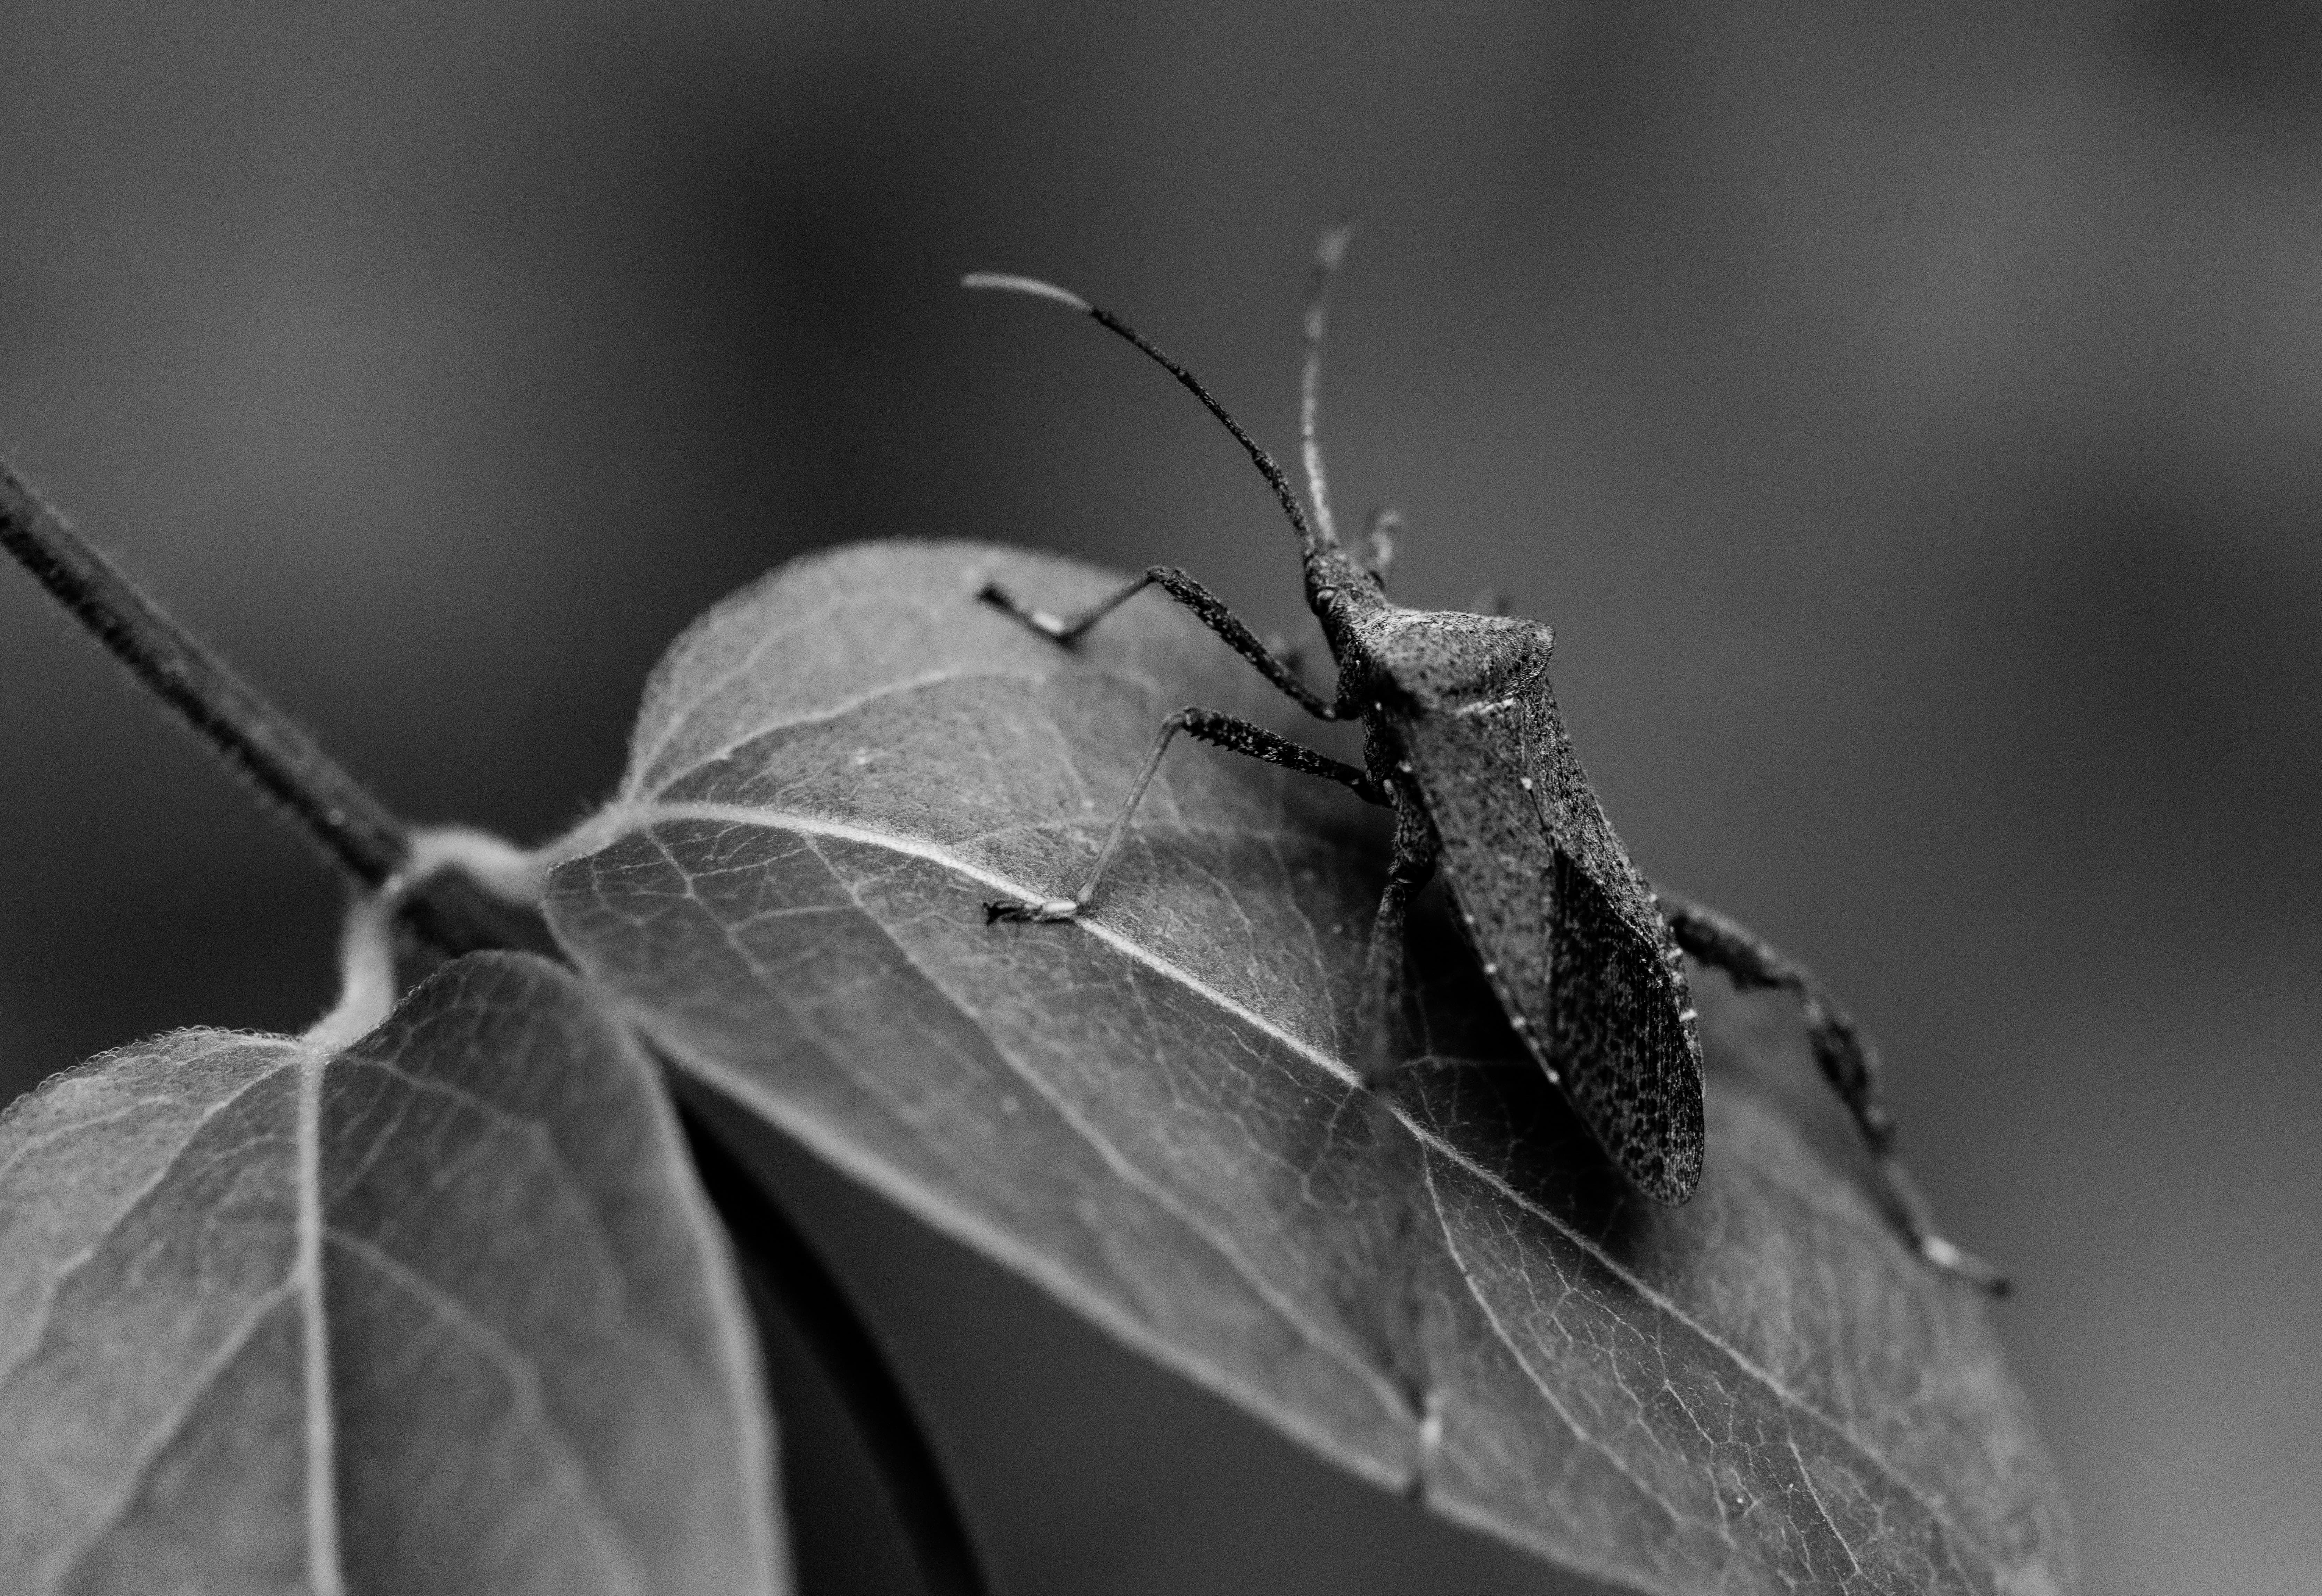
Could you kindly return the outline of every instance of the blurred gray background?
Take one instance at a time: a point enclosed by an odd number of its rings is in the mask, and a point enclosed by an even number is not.
[[[403,812],[544,839],[611,787],[644,672],[692,612],[774,562],[837,540],[900,533],[1012,539],[1125,566],[1181,562],[1266,627],[1300,616],[1290,543],[1247,465],[1180,392],[1083,324],[953,287],[973,268],[1051,275],[1119,309],[1191,363],[1277,449],[1292,442],[1302,273],[1318,222],[1348,205],[1367,221],[1339,294],[1324,418],[1342,505],[1392,500],[1410,515],[1399,596],[1458,606],[1489,582],[1558,627],[1565,712],[1610,811],[1649,872],[1732,911],[1821,968],[1886,1042],[1909,1156],[1957,1235],[2019,1278],[2000,1319],[2076,1504],[2091,1591],[2306,1593],[2322,1586],[2322,1078],[2313,1035],[2322,929],[2322,10],[2288,1],[1933,7],[928,4],[12,5],[0,13],[0,448]],[[1005,1591],[1568,1590],[1571,1585],[1350,1483],[794,1157],[791,1194],[845,1263],[928,1406]],[[329,998],[337,887],[13,571],[0,582],[0,1089],[173,1026],[302,1026]],[[900,1582],[870,1491],[821,1395],[781,1346],[810,1595]]]

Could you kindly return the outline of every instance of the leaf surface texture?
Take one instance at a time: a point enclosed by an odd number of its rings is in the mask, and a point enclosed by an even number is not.
[[[188,1030],[122,1050],[55,1079],[0,1118],[0,1589],[26,1592],[341,1592],[769,1593],[787,1588],[763,1395],[739,1290],[648,1061],[572,977],[531,956],[487,953],[440,970],[380,1029],[335,1054],[286,1037]]]
[[[1632,1196],[1514,1038],[1445,914],[1416,921],[1414,1059],[1383,1108],[1354,1086],[1356,990],[1386,849],[1377,816],[1340,789],[1193,745],[1173,749],[1092,916],[1074,926],[986,926],[983,898],[1059,896],[1076,884],[1165,714],[1191,703],[1247,715],[1310,742],[1321,734],[1185,615],[1142,597],[1065,651],[972,597],[995,577],[1028,602],[1062,612],[1111,588],[1112,574],[983,544],[892,543],[792,564],[712,610],[675,646],[649,687],[623,789],[550,880],[551,924],[596,985],[676,1062],[918,1214],[1347,1468],[1564,1564],[1651,1591],[2063,1591],[2076,1580],[2060,1492],[1979,1299],[1908,1258],[1871,1202],[1851,1128],[1816,1081],[1793,1012],[1698,975],[1710,1074],[1708,1166],[1699,1196],[1675,1210]]]

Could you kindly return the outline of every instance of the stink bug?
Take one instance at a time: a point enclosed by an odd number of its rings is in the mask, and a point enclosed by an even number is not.
[[[1176,568],[1156,565],[1082,613],[1058,617],[990,584],[979,597],[1065,646],[1147,586],[1161,588],[1309,713],[1325,721],[1361,721],[1367,752],[1359,769],[1222,712],[1192,706],[1166,717],[1087,875],[1071,898],[987,904],[992,920],[1060,922],[1084,915],[1169,744],[1178,734],[1340,784],[1394,813],[1394,848],[1368,945],[1366,1084],[1376,1090],[1393,1073],[1407,902],[1441,865],[1470,943],[1513,1026],[1630,1183],[1646,1197],[1672,1206],[1688,1200],[1700,1181],[1705,1143],[1702,1054],[1684,956],[1726,971],[1739,987],[1787,989],[1800,1001],[1821,1072],[1861,1128],[1907,1240],[1923,1257],[1997,1294],[2006,1289],[1997,1272],[1943,1238],[1893,1154],[1894,1126],[1881,1099],[1874,1047],[1811,973],[1730,919],[1649,885],[1614,834],[1568,742],[1547,672],[1554,634],[1536,620],[1399,606],[1385,593],[1397,521],[1391,511],[1374,515],[1359,556],[1340,545],[1330,512],[1315,424],[1328,287],[1349,233],[1342,225],[1322,235],[1306,313],[1300,431],[1312,520],[1278,465],[1193,374],[1115,315],[1049,282],[1009,274],[971,274],[963,286],[1016,291],[1056,301],[1091,317],[1166,369],[1227,428],[1264,476],[1301,543],[1306,596],[1339,670],[1335,694],[1325,698],[1202,586]]]

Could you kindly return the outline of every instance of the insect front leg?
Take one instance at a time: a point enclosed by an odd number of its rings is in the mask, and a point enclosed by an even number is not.
[[[1111,828],[1096,859],[1072,898],[1043,900],[997,900],[985,903],[987,920],[1055,922],[1074,919],[1088,908],[1103,875],[1123,841],[1134,814],[1151,782],[1170,743],[1180,731],[1211,744],[1303,773],[1336,780],[1370,802],[1384,804],[1390,801],[1378,784],[1359,769],[1293,742],[1251,722],[1211,709],[1191,706],[1167,717]]]
[[[1820,1072],[1852,1115],[1874,1156],[1879,1172],[1902,1217],[1906,1236],[1915,1250],[1937,1266],[1965,1278],[1994,1295],[2007,1294],[2006,1278],[1993,1266],[1962,1251],[1936,1231],[1931,1209],[1894,1154],[1895,1125],[1883,1099],[1876,1047],[1831,991],[1808,970],[1726,916],[1671,893],[1656,890],[1659,904],[1679,948],[1702,962],[1724,971],[1739,989],[1787,990],[1797,999]]]
[[[1435,875],[1441,844],[1435,826],[1416,795],[1400,784],[1391,789],[1396,818],[1392,856],[1367,952],[1360,1069],[1365,1087],[1376,1091],[1402,1066],[1400,1024],[1403,1010],[1404,937],[1409,899]]]
[[[977,597],[1044,635],[1068,646],[1107,615],[1149,585],[1160,588],[1242,656],[1271,683],[1319,719],[1339,719],[1336,707],[1304,682],[1291,665],[1278,657],[1209,589],[1177,568],[1156,565],[1089,607],[1065,617],[1025,606],[997,582],[987,582]]]

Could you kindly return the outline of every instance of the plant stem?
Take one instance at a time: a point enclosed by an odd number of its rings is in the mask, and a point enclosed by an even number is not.
[[[721,1137],[692,1097],[703,1089],[682,1086],[674,1095],[697,1170],[745,1260],[802,1338],[836,1390],[871,1455],[902,1527],[924,1587],[933,1596],[984,1596],[985,1587],[966,1527],[923,1427],[877,1343],[819,1254]]]
[[[312,740],[83,539],[6,462],[0,462],[0,544],[223,759],[300,827],[330,863],[364,889],[377,889],[407,866],[412,831]],[[774,1200],[718,1140],[681,1091],[673,1094],[704,1186],[737,1244],[832,1379],[880,1467],[928,1588],[937,1596],[983,1596],[984,1586],[961,1518],[930,1448],[876,1342],[826,1266]],[[489,897],[466,875],[450,869],[423,883],[404,908],[413,931],[447,956],[489,948],[546,948],[537,921]]]
[[[334,866],[362,888],[376,889],[405,866],[409,830],[291,720],[158,606],[82,537],[9,466],[0,461],[0,543],[61,605],[266,800],[290,818]],[[447,953],[537,943],[514,916],[462,877],[446,874],[417,894],[407,910],[415,931]]]

